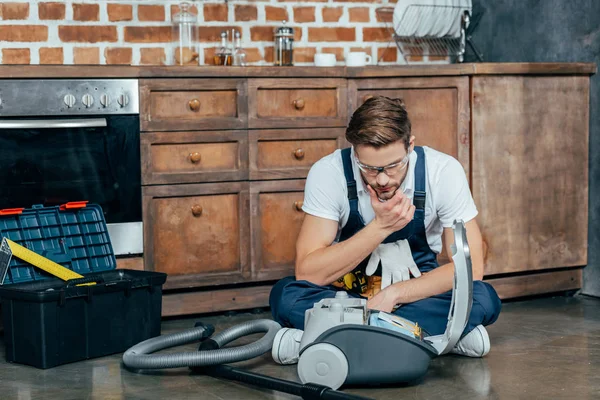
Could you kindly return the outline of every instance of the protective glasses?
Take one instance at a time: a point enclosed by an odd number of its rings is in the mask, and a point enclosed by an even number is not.
[[[363,164],[359,161],[355,152],[356,161],[359,168],[366,175],[372,177],[379,175],[379,173],[384,172],[387,176],[392,177],[404,170],[408,164],[409,161],[410,151],[401,161],[396,163],[390,164],[386,166],[380,167],[371,166]]]

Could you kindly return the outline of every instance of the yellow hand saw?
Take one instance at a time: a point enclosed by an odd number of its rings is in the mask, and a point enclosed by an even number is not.
[[[8,270],[11,258],[13,255],[18,258],[31,264],[65,281],[82,278],[85,277],[58,264],[53,261],[34,252],[22,246],[7,238],[3,238],[0,247],[0,284],[2,284],[4,280]],[[95,281],[90,283],[83,283],[76,286],[94,285]]]

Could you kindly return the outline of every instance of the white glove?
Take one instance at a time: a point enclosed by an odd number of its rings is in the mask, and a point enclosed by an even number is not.
[[[365,273],[370,276],[376,271],[380,260],[382,265],[382,278],[381,287],[382,291],[386,287],[396,282],[409,280],[411,272],[414,277],[422,276],[413,259],[409,244],[407,240],[401,240],[393,243],[381,244],[372,252]]]

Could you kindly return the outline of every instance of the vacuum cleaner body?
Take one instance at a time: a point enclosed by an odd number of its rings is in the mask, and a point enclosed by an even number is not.
[[[422,378],[426,373],[433,358],[451,351],[460,339],[468,321],[472,304],[472,267],[464,223],[456,219],[453,227],[455,240],[452,249],[455,268],[452,298],[446,331],[440,335],[425,337],[418,324],[391,314],[367,310],[367,299],[350,298],[345,291],[336,292],[336,297],[322,300],[305,313],[305,329],[300,346],[300,356],[298,364],[298,375],[303,383],[326,384],[335,389],[345,385],[374,385],[407,383]]]

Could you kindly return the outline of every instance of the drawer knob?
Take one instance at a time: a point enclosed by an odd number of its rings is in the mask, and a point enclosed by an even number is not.
[[[295,209],[298,211],[302,211],[303,201],[295,201],[294,204]]]
[[[372,95],[367,94],[367,96],[366,94],[363,98],[363,102],[365,102],[374,96]]]
[[[189,158],[192,163],[197,163],[201,161],[201,154],[197,152],[195,152],[189,154]]]
[[[193,99],[189,101],[189,106],[191,110],[195,112],[199,111],[200,107],[200,101],[197,99]]]
[[[299,160],[301,160],[304,158],[305,154],[304,150],[301,148],[297,148],[293,153],[295,158]]]
[[[300,110],[304,109],[305,103],[305,101],[301,98],[293,101],[293,103],[294,107],[298,110]]]
[[[197,217],[201,216],[202,214],[203,209],[201,205],[195,205],[191,207],[192,214]]]

